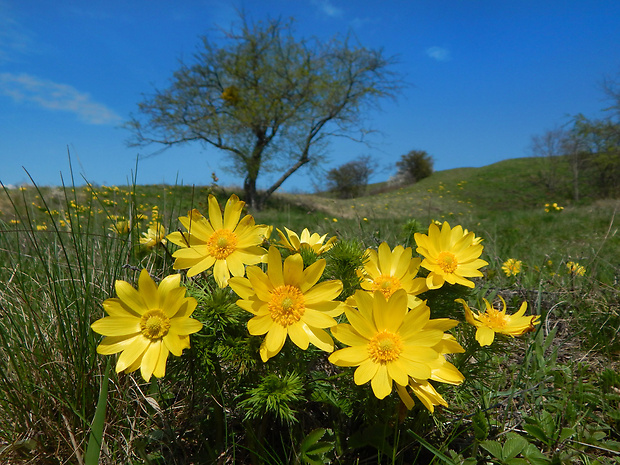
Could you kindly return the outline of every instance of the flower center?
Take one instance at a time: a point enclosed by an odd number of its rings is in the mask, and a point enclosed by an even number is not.
[[[288,285],[284,285],[276,288],[271,292],[271,297],[268,306],[271,316],[274,322],[284,327],[287,327],[299,321],[305,312],[304,296],[299,288]]]
[[[487,307],[486,313],[480,315],[479,319],[487,326],[492,329],[501,329],[505,327],[508,322],[508,317],[504,313],[494,309],[488,309]]]
[[[162,310],[158,309],[154,309],[146,312],[143,315],[140,322],[140,326],[142,334],[149,339],[154,340],[162,338],[167,334],[170,327],[170,320]]]
[[[456,269],[458,265],[458,262],[456,257],[453,253],[444,251],[439,253],[437,260],[438,266],[446,273],[453,273]]]
[[[219,229],[214,232],[207,241],[207,246],[209,254],[218,260],[225,259],[236,250],[238,241],[236,234],[228,229]]]
[[[387,300],[394,292],[402,287],[400,281],[396,278],[392,276],[386,275],[380,275],[373,281],[372,288],[373,292],[377,291],[381,291],[384,295]]]
[[[399,356],[403,349],[403,344],[399,335],[386,330],[384,330],[376,334],[370,341],[368,345],[369,356],[373,362],[383,364],[394,361],[399,358]]]

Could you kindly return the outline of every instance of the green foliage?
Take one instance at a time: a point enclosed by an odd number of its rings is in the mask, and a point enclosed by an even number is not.
[[[405,183],[412,184],[417,182],[432,175],[434,162],[433,158],[426,151],[418,150],[413,150],[402,156],[396,164],[398,169],[397,174],[398,179]]]
[[[375,163],[367,156],[361,156],[354,160],[329,170],[326,175],[327,189],[341,199],[346,199],[358,197],[365,193],[369,178],[375,170]]]
[[[299,375],[293,373],[289,373],[283,376],[275,374],[269,374],[264,377],[258,386],[249,390],[247,394],[247,398],[239,402],[239,405],[246,411],[245,420],[254,420],[269,417],[273,417],[285,424],[289,424],[298,422],[296,416],[297,412],[294,407],[305,400],[303,395],[304,387],[303,382]]]
[[[332,462],[324,455],[334,449],[334,443],[327,441],[321,441],[327,431],[325,428],[317,428],[309,433],[302,441],[296,463],[298,464],[311,465],[318,465],[327,464]]]
[[[327,261],[324,277],[332,279],[338,279],[342,281],[343,285],[343,290],[338,299],[343,301],[354,293],[355,289],[358,289],[361,281],[358,271],[362,269],[367,260],[366,249],[359,240],[351,239],[344,239],[336,242],[334,246],[324,255]]]

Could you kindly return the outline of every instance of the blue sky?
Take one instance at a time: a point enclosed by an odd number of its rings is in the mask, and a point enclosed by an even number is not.
[[[367,115],[371,126],[377,130],[372,147],[338,140],[331,143],[327,169],[366,154],[376,158],[382,169],[373,180],[385,179],[395,172],[394,164],[402,155],[413,149],[425,150],[434,157],[436,170],[487,165],[505,159],[527,156],[531,136],[565,123],[578,112],[595,118],[606,105],[600,86],[602,79],[620,74],[620,1],[537,0],[451,0],[369,1],[365,0],[159,1],[70,1],[0,0],[0,182],[15,185],[29,181],[23,166],[39,185],[60,185],[60,173],[69,181],[69,150],[76,183],[127,184],[140,154],[136,176],[139,184],[163,183],[207,184],[215,171],[223,184],[241,184],[241,180],[221,170],[222,153],[196,144],[175,148],[147,158],[157,147],[135,149],[126,146],[130,133],[120,126],[135,112],[142,95],[165,86],[180,60],[190,61],[203,34],[216,38],[218,27],[228,28],[238,20],[236,9],[244,9],[252,20],[295,17],[298,36],[326,38],[352,31],[363,45],[399,57],[395,70],[403,74],[408,85],[395,101],[384,101],[381,110]],[[312,190],[313,184],[308,172],[301,172],[282,186],[287,191]],[[258,182],[265,187],[272,178],[267,177]]]

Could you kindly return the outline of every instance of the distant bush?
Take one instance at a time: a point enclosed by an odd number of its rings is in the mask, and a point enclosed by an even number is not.
[[[432,175],[433,171],[434,159],[425,151],[419,150],[413,150],[402,156],[400,160],[396,163],[398,169],[397,178],[401,183],[412,184]]]
[[[376,169],[376,164],[370,156],[361,156],[356,159],[346,163],[336,168],[329,170],[326,177],[328,190],[343,199],[358,197],[364,193],[368,184],[369,178]]]

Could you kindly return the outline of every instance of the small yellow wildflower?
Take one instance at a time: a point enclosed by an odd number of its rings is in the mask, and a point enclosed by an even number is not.
[[[573,276],[584,276],[586,271],[585,267],[576,262],[570,261],[566,263],[567,270],[568,268],[568,273]]]
[[[120,220],[113,224],[109,229],[117,234],[126,234],[130,231],[131,227],[131,225],[129,221],[124,220]]]
[[[489,302],[485,299],[486,311],[478,314],[472,312],[467,303],[462,299],[456,299],[455,301],[460,303],[464,306],[466,320],[477,328],[476,335],[476,339],[482,347],[489,345],[493,342],[496,333],[507,335],[512,337],[521,335],[527,332],[533,331],[535,325],[539,324],[539,316],[524,316],[527,309],[527,302],[524,301],[517,313],[510,315],[506,314],[506,304],[503,298],[500,296],[503,307],[501,311],[494,309]]]
[[[146,246],[148,249],[152,249],[156,246],[160,244],[165,245],[167,241],[165,240],[166,231],[165,227],[159,223],[151,223],[147,231],[142,233],[143,237],[140,238],[140,244]]]
[[[483,250],[481,243],[474,244],[475,234],[471,232],[465,233],[462,227],[458,225],[453,228],[445,221],[440,229],[434,222],[429,227],[428,235],[415,232],[414,237],[417,247],[416,251],[425,257],[420,265],[430,271],[426,284],[429,289],[438,289],[446,282],[453,284],[459,284],[473,288],[475,283],[465,278],[484,276],[478,269],[489,263],[479,258]]]
[[[421,259],[417,257],[412,258],[412,251],[411,247],[396,246],[392,252],[386,242],[382,242],[376,251],[370,248],[366,252],[368,257],[363,270],[359,270],[357,273],[361,280],[361,287],[372,294],[377,291],[382,292],[387,300],[397,289],[403,289],[407,292],[409,309],[414,306],[421,300],[416,296],[428,290],[425,277],[416,277],[420,267]]]
[[[327,234],[321,236],[317,233],[310,234],[309,230],[305,228],[300,235],[285,227],[286,235],[281,230],[276,228],[277,233],[280,237],[280,241],[276,244],[282,246],[294,252],[298,252],[303,248],[308,248],[313,250],[318,255],[323,253],[332,248],[336,240],[335,236],[331,238],[324,244]]]
[[[504,262],[501,268],[508,277],[515,276],[521,272],[522,261],[511,258]]]

